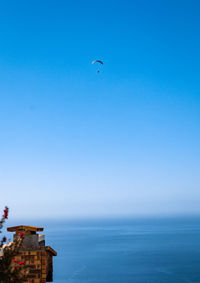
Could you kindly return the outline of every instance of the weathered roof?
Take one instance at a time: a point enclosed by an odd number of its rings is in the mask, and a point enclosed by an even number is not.
[[[41,227],[30,226],[22,225],[18,225],[20,226],[15,226],[7,228],[7,231],[11,232],[22,231],[29,231],[33,232],[42,231],[45,229]]]
[[[50,246],[46,246],[45,248],[47,252],[48,250],[53,256],[57,256],[57,252],[52,248]]]

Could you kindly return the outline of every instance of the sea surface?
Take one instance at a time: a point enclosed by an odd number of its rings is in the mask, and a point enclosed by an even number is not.
[[[69,221],[51,222],[43,224],[45,228],[46,244],[51,246],[57,251],[58,256],[54,258],[54,283],[61,283],[150,283],[187,283],[192,282],[200,283],[200,218],[196,217],[188,218],[142,219],[99,220]]]

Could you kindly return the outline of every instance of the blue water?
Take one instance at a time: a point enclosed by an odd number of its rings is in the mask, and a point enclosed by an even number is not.
[[[171,283],[200,282],[200,218],[180,219],[117,220],[93,221],[70,221],[45,224],[46,244],[50,245],[58,252],[58,256],[54,258],[54,282],[59,283],[93,283],[97,282],[102,283]]]
[[[46,223],[45,225],[46,244],[51,246],[58,252],[58,256],[54,258],[54,283],[96,283],[183,283],[196,282],[200,283],[200,218],[182,218],[178,219],[172,218],[170,219],[106,220],[86,221],[73,221]]]

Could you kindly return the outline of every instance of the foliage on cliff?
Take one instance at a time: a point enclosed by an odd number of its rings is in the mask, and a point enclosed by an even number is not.
[[[24,262],[22,261],[18,261],[14,258],[18,255],[20,247],[21,247],[23,239],[23,235],[22,233],[12,242],[7,242],[7,240],[5,236],[0,239],[0,283],[16,283],[21,282],[25,279],[26,275],[23,268]],[[2,233],[3,226],[5,222],[8,217],[8,213],[9,211],[8,207],[5,207],[4,212],[1,218],[0,223],[0,233]]]

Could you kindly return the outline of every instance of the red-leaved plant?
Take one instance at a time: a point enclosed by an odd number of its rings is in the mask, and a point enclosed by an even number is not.
[[[23,233],[20,233],[16,239],[12,242],[7,242],[7,240],[5,236],[0,239],[0,283],[17,283],[21,282],[26,279],[26,272],[25,272],[23,267],[24,263],[23,261],[17,261],[15,258],[19,253],[20,248],[22,244],[23,238]],[[2,233],[2,231],[3,225],[8,217],[8,213],[9,211],[8,207],[5,207],[4,212],[1,218],[0,223],[0,233]]]

